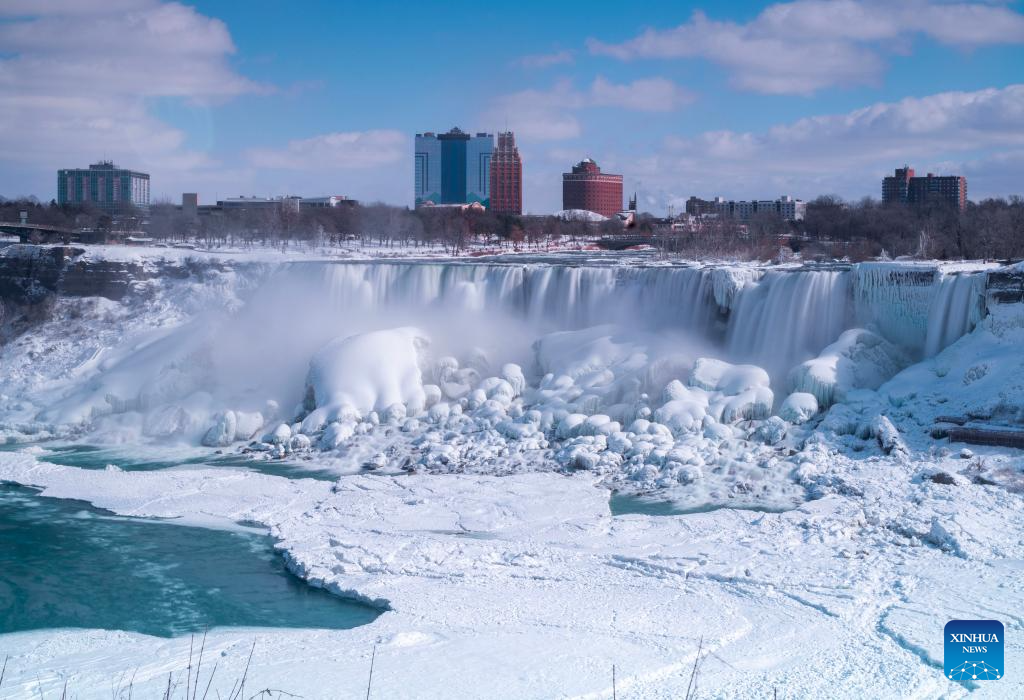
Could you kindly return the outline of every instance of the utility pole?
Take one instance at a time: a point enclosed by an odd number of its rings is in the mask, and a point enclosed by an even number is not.
[[[372,683],[372,678],[374,666],[376,648],[377,644],[375,642],[373,649],[371,657],[371,664],[369,674],[367,690],[366,697],[367,700],[370,700],[371,689]]]

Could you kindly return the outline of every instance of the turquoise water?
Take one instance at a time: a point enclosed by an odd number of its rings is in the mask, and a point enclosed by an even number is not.
[[[628,494],[613,492],[609,500],[609,507],[613,516],[636,514],[655,516],[673,516],[712,512],[720,509],[747,510],[757,512],[771,513],[786,512],[786,508],[761,507],[748,505],[704,504],[697,506],[686,506],[676,501],[660,499],[656,497],[633,494]]]
[[[113,464],[126,471],[140,471],[157,470],[178,467],[201,466],[242,468],[261,473],[289,478],[309,478],[332,481],[338,478],[337,473],[322,469],[308,468],[298,461],[251,459],[239,453],[218,455],[206,453],[175,457],[173,452],[156,448],[145,448],[134,446],[129,449],[113,447],[101,447],[90,445],[70,445],[54,446],[43,444],[48,452],[37,456],[38,461],[86,469],[104,469],[108,465]]]
[[[25,630],[75,627],[124,630],[165,637],[176,636],[209,628],[246,626],[347,629],[371,622],[380,613],[367,606],[350,602],[309,586],[288,572],[270,537],[249,532],[215,530],[118,516],[79,501],[39,497],[32,489],[0,483],[0,634]]]

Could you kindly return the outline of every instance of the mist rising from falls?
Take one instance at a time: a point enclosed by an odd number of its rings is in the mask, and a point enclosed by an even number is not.
[[[931,356],[973,328],[983,312],[984,275],[941,276],[931,267],[881,263],[862,264],[843,269],[764,270],[752,267],[642,266],[578,266],[561,264],[368,263],[328,265],[322,271],[330,300],[339,309],[429,311],[468,323],[473,314],[517,321],[521,331],[537,337],[549,332],[613,323],[624,332],[677,333],[713,349],[719,358],[766,367],[781,390],[790,368],[812,358],[849,328],[867,326],[906,350],[913,357]]]
[[[410,416],[423,421],[428,397],[448,411],[490,411],[495,392],[529,391],[529,401],[494,419],[516,435],[538,405],[546,435],[570,415],[610,421],[621,428],[658,413],[673,430],[703,430],[705,413],[715,421],[766,416],[794,391],[813,394],[822,409],[852,390],[878,387],[915,359],[934,354],[973,328],[983,313],[985,273],[940,274],[935,266],[899,263],[797,268],[734,266],[577,264],[558,262],[301,262],[267,266],[241,266],[196,280],[171,278],[160,284],[161,295],[186,309],[180,324],[154,325],[112,348],[83,347],[83,356],[100,358],[74,370],[87,380],[68,383],[39,402],[35,420],[54,426],[92,424],[97,440],[128,443],[140,434],[159,439],[211,440],[252,439],[255,429],[308,418],[312,365],[323,349],[372,335],[358,364],[343,356],[335,363],[359,384],[401,373],[401,381],[373,384],[373,411],[390,411],[399,403]],[[191,299],[226,293],[231,303],[193,315]],[[402,363],[390,359],[399,337],[416,337]],[[392,399],[391,385],[415,388],[414,399]],[[322,417],[346,415],[346,401],[337,401]],[[302,432],[318,439],[321,424]],[[732,369],[722,361],[759,367]]]
[[[539,329],[554,330],[576,329],[619,320],[649,329],[671,329],[693,331],[702,335],[710,334],[719,312],[714,303],[713,271],[696,268],[647,268],[581,267],[561,265],[510,265],[403,263],[399,264],[350,264],[326,266],[324,273],[329,296],[338,308],[394,308],[442,309],[451,313],[491,310],[518,318]]]

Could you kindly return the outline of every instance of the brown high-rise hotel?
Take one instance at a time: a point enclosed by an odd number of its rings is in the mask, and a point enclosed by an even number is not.
[[[602,173],[596,162],[588,158],[573,166],[571,173],[563,173],[563,210],[575,209],[591,211],[610,218],[622,210],[623,194],[623,180],[622,175]]]
[[[896,169],[893,176],[888,176],[883,179],[882,192],[883,203],[888,204],[898,203],[920,205],[931,203],[944,203],[962,209],[966,208],[967,181],[964,176],[938,176],[928,173],[926,177],[915,176],[915,170],[906,166]]]
[[[522,215],[522,163],[512,131],[498,133],[497,143],[490,160],[490,210],[499,214]]]

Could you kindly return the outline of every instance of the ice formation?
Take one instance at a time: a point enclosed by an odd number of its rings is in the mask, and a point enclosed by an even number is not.
[[[846,331],[833,343],[825,348],[817,358],[802,363],[793,369],[790,376],[790,384],[794,392],[801,392],[813,395],[820,407],[828,407],[837,402],[843,402],[849,393],[858,389],[876,389],[910,363],[900,349],[880,336],[865,329],[851,329]]]
[[[977,323],[981,274],[968,270],[940,276],[933,267],[883,263],[813,268],[740,266],[376,262],[333,264],[304,262],[273,267],[238,268],[233,283],[249,297],[190,321],[126,327],[119,348],[98,348],[68,371],[72,379],[33,393],[47,402],[34,414],[27,403],[7,429],[14,436],[92,429],[98,438],[125,442],[135,429],[155,439],[179,439],[221,448],[237,445],[272,456],[319,450],[352,467],[438,471],[458,469],[589,469],[619,488],[686,487],[694,502],[790,498],[789,471],[775,468],[781,443],[799,444],[824,411],[856,391],[875,389],[917,357],[949,343]],[[196,282],[158,284],[164,308],[223,291],[225,275],[208,278],[216,286],[196,296]],[[791,428],[763,423],[776,412]],[[839,412],[822,417],[832,426],[842,422]]]
[[[817,398],[813,393],[795,392],[786,397],[780,406],[778,415],[787,422],[797,425],[805,423],[816,415],[820,408]]]
[[[420,368],[422,355],[430,341],[421,330],[408,327],[377,331],[338,338],[329,343],[312,357],[307,381],[306,409],[324,415],[326,421],[341,418],[363,418],[375,411],[379,414],[403,412],[418,413],[425,408],[426,400]],[[325,425],[312,423],[313,430],[318,431]]]

